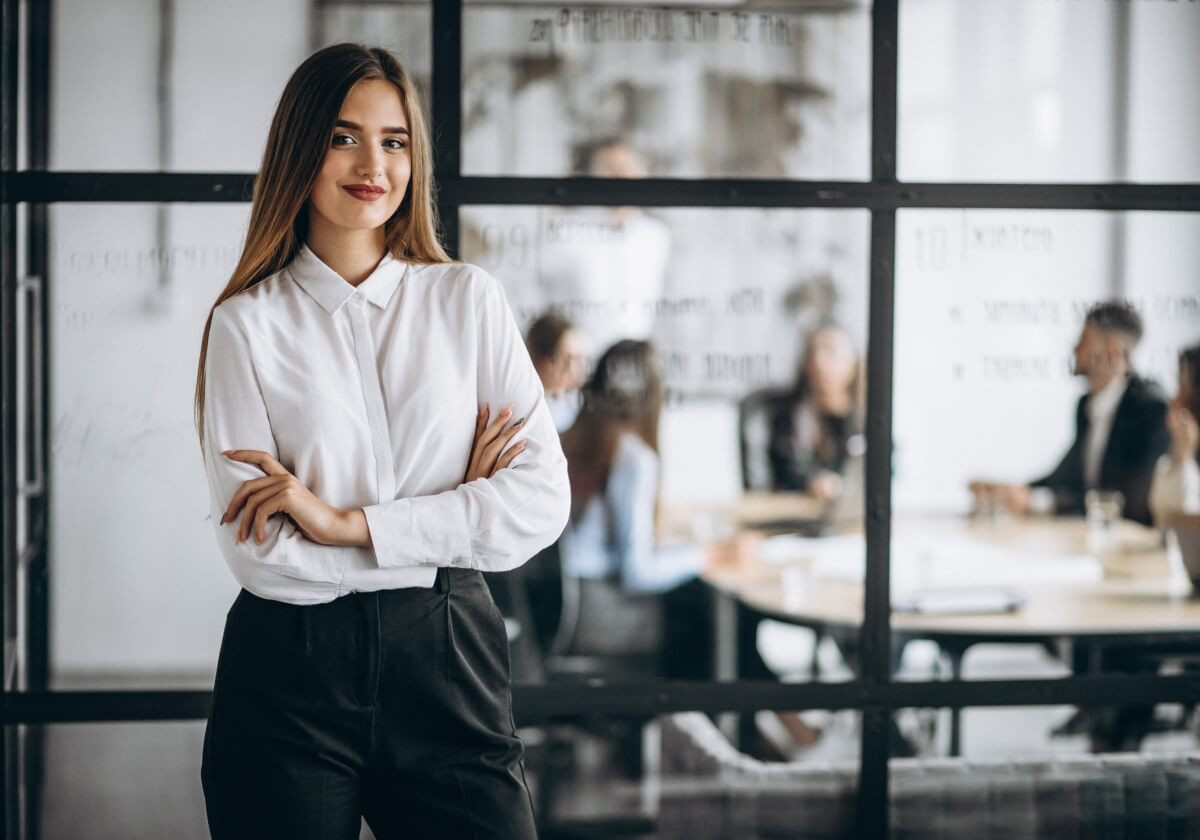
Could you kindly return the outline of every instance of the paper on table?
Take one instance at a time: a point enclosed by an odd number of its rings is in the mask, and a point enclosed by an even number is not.
[[[1021,595],[1006,588],[968,588],[931,589],[918,592],[908,597],[893,600],[893,608],[898,611],[928,614],[963,615],[1011,612],[1020,608],[1025,600]]]
[[[1020,591],[1047,585],[1075,585],[1099,582],[1104,576],[1099,560],[1091,556],[1032,552],[1026,549],[1014,549],[959,536],[946,536],[917,539],[894,536],[892,540],[891,584],[893,599],[933,588],[964,588]],[[779,563],[809,561],[813,576],[850,581],[862,581],[865,568],[865,540],[860,534],[825,538],[773,537],[764,541],[763,556],[769,562]]]

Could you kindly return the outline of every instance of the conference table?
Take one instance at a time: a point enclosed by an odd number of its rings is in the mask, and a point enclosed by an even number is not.
[[[983,642],[1038,643],[1065,641],[1097,652],[1105,644],[1121,642],[1158,646],[1200,643],[1200,606],[1178,561],[1170,557],[1160,531],[1122,520],[1099,532],[1082,517],[991,517],[898,515],[892,523],[892,632],[898,639],[935,641],[948,660],[951,679],[960,678],[963,656],[970,647]],[[703,578],[715,591],[717,631],[716,669],[719,680],[735,678],[739,607],[748,608],[761,616],[830,633],[834,638],[855,639],[862,623],[865,546],[861,526],[851,522],[814,538],[779,535],[766,538],[756,558],[740,565],[709,569]],[[703,515],[718,518],[733,528],[779,533],[819,518],[819,505],[804,496],[749,494],[733,507]],[[958,711],[952,710],[950,752],[957,755],[962,740]]]

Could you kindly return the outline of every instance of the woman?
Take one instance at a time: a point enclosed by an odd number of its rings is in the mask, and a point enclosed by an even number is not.
[[[241,589],[227,617],[204,744],[202,778],[213,837],[357,838],[362,815],[378,837],[534,837],[536,832],[512,718],[505,628],[479,573],[514,568],[554,539],[565,523],[569,502],[565,462],[535,374],[497,281],[476,267],[450,261],[437,241],[428,135],[415,87],[394,56],[383,50],[342,43],[314,53],[292,75],[277,106],[255,187],[245,248],[205,327],[196,390],[196,408],[218,544]]]
[[[1150,505],[1156,524],[1163,525],[1171,512],[1200,513],[1200,428],[1197,423],[1200,416],[1200,343],[1181,351],[1179,358],[1177,395],[1168,409],[1167,422],[1171,443],[1169,452],[1161,456],[1157,462],[1150,493]]]
[[[560,433],[566,431],[574,421],[579,409],[579,389],[583,383],[586,364],[583,347],[583,338],[570,320],[554,312],[549,312],[538,317],[527,330],[526,343],[532,360],[543,386],[548,407]]]
[[[563,437],[572,493],[571,519],[558,544],[565,574],[604,583],[629,598],[661,597],[663,612],[660,673],[673,679],[710,679],[715,637],[710,591],[698,577],[707,569],[740,565],[749,561],[758,544],[754,535],[742,534],[730,542],[705,546],[688,543],[666,543],[656,540],[659,474],[658,431],[663,392],[660,364],[650,342],[623,339],[612,346],[600,358],[583,390],[580,417]],[[775,679],[756,649],[757,622],[746,616],[739,631],[739,676],[752,679]],[[819,735],[794,714],[778,716],[795,746],[809,746]],[[606,635],[646,633],[648,629],[605,626]]]
[[[687,543],[659,543],[655,536],[659,475],[658,426],[663,394],[659,362],[650,342],[622,339],[601,355],[591,376],[583,388],[581,410],[573,426],[562,436],[571,485],[572,507],[569,523],[559,542],[565,571],[578,578],[614,580],[628,593],[664,593],[695,579],[708,565],[726,557],[718,550]]]
[[[663,543],[656,538],[659,475],[658,428],[663,392],[658,359],[650,342],[623,339],[602,354],[583,389],[580,415],[563,439],[572,493],[572,509],[569,524],[558,542],[564,573],[573,577],[602,582],[612,590],[604,597],[612,603],[611,617],[624,601],[645,601],[648,595],[662,598],[664,634],[660,670],[668,677],[702,679],[711,676],[712,624],[704,585],[697,578],[708,566],[738,558],[738,546],[702,546],[690,543]],[[623,633],[644,642],[645,627],[604,627],[609,641]]]
[[[808,492],[825,502],[837,498],[843,490],[843,474],[850,456],[861,454],[862,402],[861,365],[852,340],[844,329],[832,323],[819,326],[809,334],[802,363],[794,386],[784,399],[780,400],[772,413],[769,452],[772,483],[775,490]]]

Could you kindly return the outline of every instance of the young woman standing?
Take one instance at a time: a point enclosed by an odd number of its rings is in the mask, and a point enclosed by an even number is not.
[[[570,510],[566,465],[539,383],[498,282],[479,268],[449,260],[437,240],[429,141],[416,89],[394,56],[383,50],[342,43],[315,53],[294,72],[278,104],[255,187],[245,248],[204,329],[195,405],[218,545],[242,589],[226,617],[201,772],[213,837],[357,838],[362,815],[378,837],[532,838],[536,833],[512,717],[505,628],[479,572],[515,568],[559,536]]]

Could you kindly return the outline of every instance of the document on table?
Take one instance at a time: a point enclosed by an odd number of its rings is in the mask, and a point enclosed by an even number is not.
[[[955,615],[1000,613],[1017,611],[1024,604],[1025,598],[1017,592],[1001,588],[974,587],[970,588],[931,588],[893,599],[893,609],[897,611],[935,615]]]
[[[996,611],[1009,611],[1019,605],[1020,593],[1039,587],[1062,585],[1085,585],[1103,580],[1103,568],[1094,556],[1044,553],[1001,546],[958,535],[924,538],[892,537],[891,588],[893,604],[927,604],[930,610],[951,608],[957,601],[963,610],[980,611],[992,605]],[[767,538],[762,548],[765,561],[782,564],[807,560],[812,576],[856,582],[863,580],[865,568],[865,539],[861,534],[820,538],[788,536]]]

